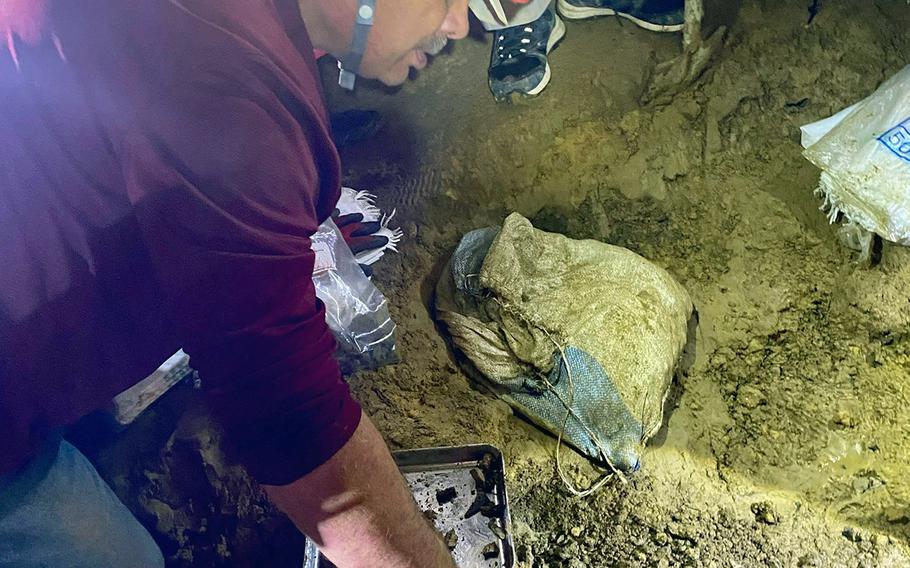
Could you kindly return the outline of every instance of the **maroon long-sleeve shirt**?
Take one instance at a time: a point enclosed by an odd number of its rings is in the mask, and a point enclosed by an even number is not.
[[[50,432],[99,407],[148,373],[181,346],[199,371],[208,398],[238,456],[261,482],[287,484],[324,462],[347,441],[359,423],[360,409],[342,380],[333,356],[334,343],[310,279],[314,260],[308,238],[330,213],[339,194],[339,160],[330,136],[312,49],[294,0],[52,0],[43,26],[45,41],[33,45],[17,40],[14,55],[0,48],[0,473],[22,465]]]

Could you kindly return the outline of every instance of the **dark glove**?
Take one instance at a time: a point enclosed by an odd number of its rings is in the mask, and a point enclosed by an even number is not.
[[[359,213],[340,215],[340,211],[336,209],[333,213],[333,220],[341,232],[346,243],[355,255],[365,251],[384,247],[389,241],[387,237],[374,234],[382,228],[380,222],[363,222],[363,215]]]

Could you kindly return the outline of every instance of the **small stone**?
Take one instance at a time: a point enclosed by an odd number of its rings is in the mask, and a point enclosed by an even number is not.
[[[865,477],[858,477],[853,479],[852,484],[854,492],[859,493],[863,493],[867,491],[872,488],[873,483],[871,478]]]
[[[812,554],[807,554],[801,557],[800,557],[797,563],[797,568],[820,568],[821,564],[816,555]]]
[[[869,366],[875,367],[879,367],[883,365],[884,361],[880,354],[876,351],[869,351],[866,355],[866,361]]]
[[[495,536],[501,540],[505,540],[508,536],[508,535],[502,524],[500,520],[494,518],[489,521],[488,526]]]
[[[849,405],[841,403],[836,409],[832,420],[834,424],[846,428],[850,428],[856,426],[856,421]]]
[[[499,548],[496,542],[491,542],[484,547],[481,551],[482,556],[486,560],[490,560],[499,557]]]
[[[759,502],[751,504],[751,510],[755,516],[757,522],[769,525],[777,525],[780,521],[779,516],[770,502],[764,501],[766,502]]]
[[[742,385],[737,392],[737,401],[748,409],[753,409],[759,406],[764,400],[764,396],[761,390],[755,387],[748,385]]]
[[[843,529],[842,534],[843,536],[852,542],[859,542],[863,540],[860,532],[856,529],[852,527],[847,527]]]
[[[574,526],[570,529],[570,533],[573,537],[577,538],[581,535],[583,531],[582,527],[578,526]]]
[[[454,550],[457,546],[458,541],[458,537],[455,529],[450,529],[444,536],[444,541],[446,545],[450,550]]]

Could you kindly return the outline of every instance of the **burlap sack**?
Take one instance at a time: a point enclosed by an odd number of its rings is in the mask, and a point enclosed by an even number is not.
[[[497,395],[537,424],[555,434],[562,433],[567,441],[590,457],[621,470],[637,470],[643,443],[660,428],[665,399],[687,337],[688,322],[693,310],[688,294],[666,271],[626,249],[591,240],[580,241],[535,229],[524,217],[512,213],[501,228],[475,230],[464,237],[437,286],[437,316],[451,336],[452,343]]]

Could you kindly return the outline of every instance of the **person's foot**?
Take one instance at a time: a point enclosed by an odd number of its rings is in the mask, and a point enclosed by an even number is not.
[[[507,99],[512,93],[530,96],[538,95],[548,84],[551,74],[547,58],[548,54],[565,34],[565,25],[552,9],[548,9],[536,21],[523,25],[495,31],[490,65],[488,74],[490,90],[497,100]]]
[[[684,21],[684,0],[557,0],[559,13],[568,19],[583,19],[595,17],[616,15],[625,18],[646,29],[658,32],[674,32],[682,29]]]

